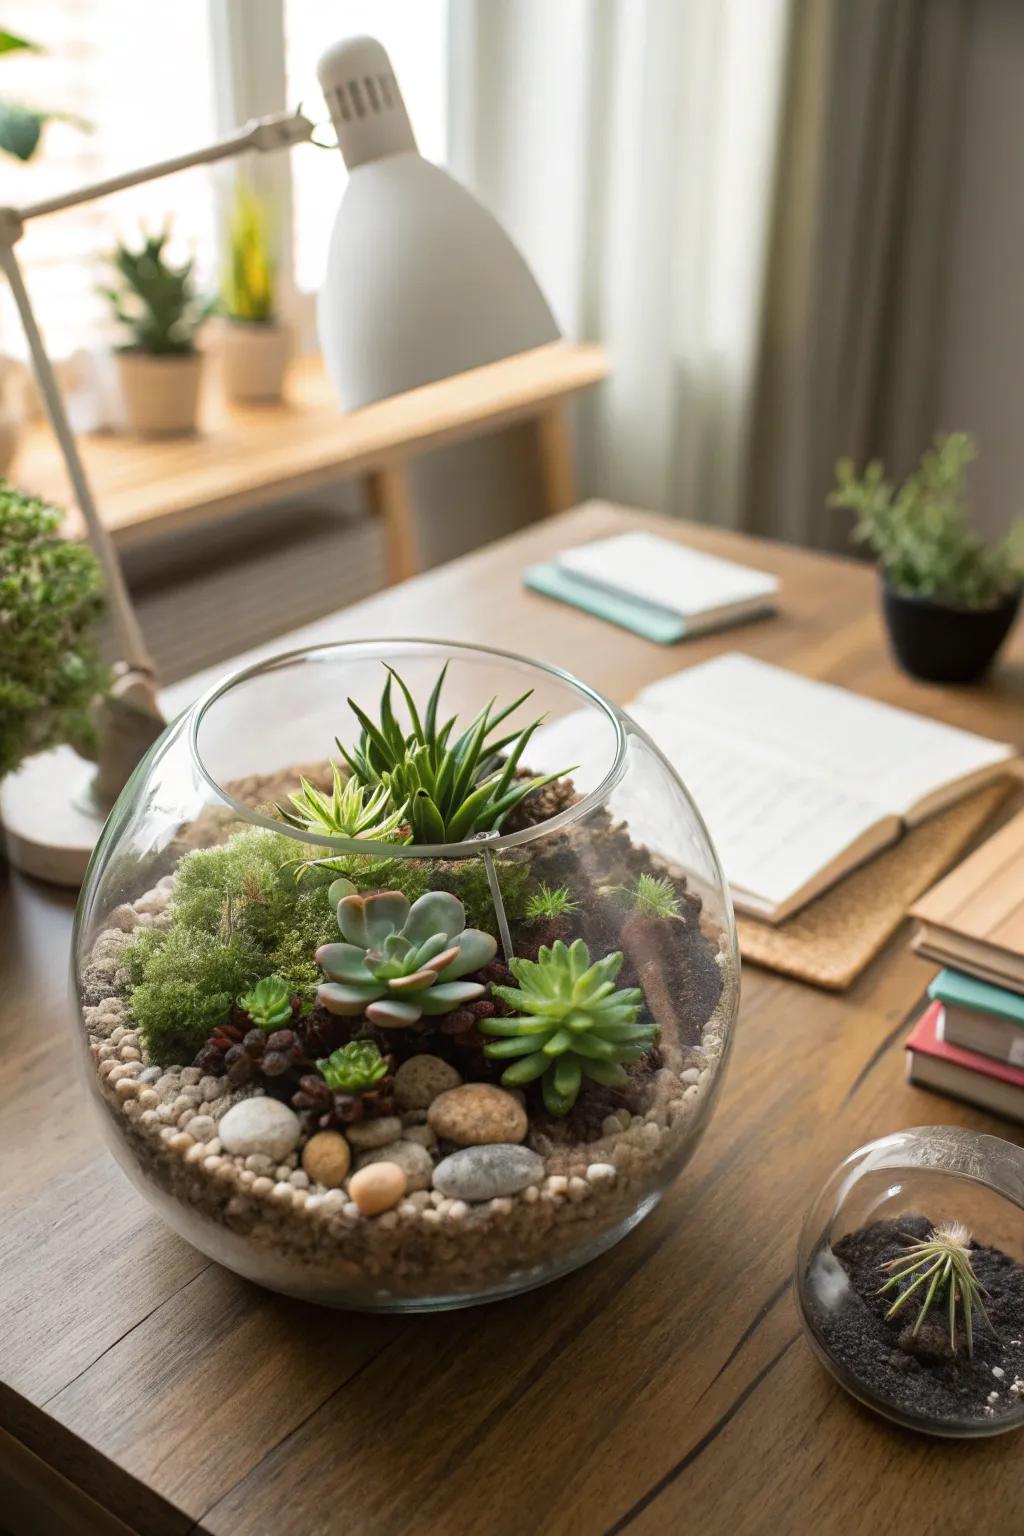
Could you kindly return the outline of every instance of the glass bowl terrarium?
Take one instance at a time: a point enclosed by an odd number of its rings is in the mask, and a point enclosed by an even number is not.
[[[957,1127],[933,1126],[902,1131],[874,1141],[846,1157],[826,1183],[805,1221],[798,1249],[796,1283],[803,1323],[817,1355],[840,1383],[865,1404],[904,1426],[940,1436],[984,1437],[1024,1425],[1024,1150],[1004,1140]]]
[[[574,1268],[611,1245],[649,1211],[691,1153],[717,1096],[739,997],[735,928],[720,868],[697,810],[655,746],[625,715],[564,672],[493,650],[426,641],[344,643],[285,655],[231,676],[168,729],[119,798],[92,861],[77,914],[75,960],[86,1074],[114,1155],[168,1222],[199,1249],[258,1283],[326,1304],[381,1309],[458,1305],[520,1291]]]

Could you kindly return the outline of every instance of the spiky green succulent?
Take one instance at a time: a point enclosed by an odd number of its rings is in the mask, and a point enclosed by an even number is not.
[[[389,1068],[389,1058],[384,1057],[375,1043],[371,1041],[352,1041],[342,1048],[335,1050],[326,1058],[317,1060],[316,1065],[327,1086],[334,1091],[355,1095],[369,1092],[387,1075]]]
[[[678,918],[680,914],[679,899],[671,880],[645,872],[640,874],[634,884],[625,888],[625,893],[634,911],[639,915],[660,918]]]
[[[321,790],[300,775],[300,789],[289,796],[290,806],[276,806],[277,813],[284,822],[300,831],[375,841],[406,841],[401,834],[406,808],[404,804],[394,807],[387,786],[381,784],[371,788],[353,777],[343,776],[337,764],[332,764],[333,784],[330,793]]]
[[[293,1016],[292,995],[286,982],[280,976],[272,975],[263,978],[237,999],[238,1007],[246,1013],[254,1026],[269,1031],[281,1029]]]
[[[347,882],[337,881],[329,892],[337,897],[337,916],[343,942],[323,945],[316,952],[316,959],[330,979],[319,988],[318,999],[328,1010],[347,1017],[363,1014],[382,1027],[402,1028],[415,1024],[424,1016],[442,1015],[484,996],[484,985],[460,979],[486,965],[496,954],[496,941],[490,934],[465,926],[465,909],[457,897],[445,891],[429,891],[412,903],[399,891],[343,894]]]
[[[622,1087],[628,1082],[624,1064],[639,1060],[649,1049],[657,1034],[656,1026],[637,1022],[643,995],[639,987],[615,990],[614,982],[624,960],[621,952],[615,951],[592,963],[587,945],[579,938],[569,947],[561,941],[540,948],[536,962],[516,958],[509,962],[518,987],[493,986],[493,994],[520,1011],[513,1017],[479,1019],[479,1031],[496,1039],[485,1047],[485,1055],[496,1060],[512,1059],[500,1080],[507,1086],[521,1086],[540,1077],[545,1106],[553,1116],[565,1116],[574,1104],[585,1076],[605,1086]]]
[[[358,745],[349,750],[337,742],[355,780],[369,789],[386,788],[392,808],[403,807],[416,844],[460,843],[480,832],[498,830],[508,813],[534,791],[568,771],[526,779],[516,778],[523,752],[542,720],[503,735],[496,734],[500,724],[531,696],[532,689],[498,712],[493,700],[453,742],[457,716],[438,725],[440,698],[448,666],[442,668],[422,716],[404,679],[390,666],[375,721],[352,699],[347,700],[362,729]],[[395,715],[391,684],[397,683],[408,712],[412,730],[406,734]]]
[[[532,920],[552,918],[577,912],[580,904],[572,896],[568,888],[564,886],[553,888],[542,882],[528,897],[525,913],[527,919]]]
[[[935,1302],[942,1298],[946,1303],[950,1345],[955,1354],[957,1347],[957,1308],[961,1311],[968,1354],[973,1355],[973,1315],[976,1310],[991,1330],[992,1326],[982,1298],[985,1292],[974,1272],[971,1256],[971,1237],[967,1228],[959,1222],[952,1222],[932,1229],[924,1240],[914,1241],[897,1257],[881,1266],[891,1276],[877,1293],[882,1295],[896,1288],[899,1293],[886,1314],[890,1319],[915,1295],[920,1296],[920,1305],[911,1333],[916,1336]]]

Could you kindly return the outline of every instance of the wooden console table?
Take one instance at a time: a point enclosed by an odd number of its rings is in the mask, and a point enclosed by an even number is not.
[[[955,1445],[904,1433],[858,1407],[821,1369],[801,1335],[790,1286],[799,1221],[826,1174],[845,1152],[882,1133],[921,1123],[959,1123],[1014,1136],[1012,1126],[903,1084],[901,1040],[933,970],[908,949],[905,929],[845,996],[829,994],[747,967],[735,1046],[720,1102],[691,1163],[655,1212],[609,1254],[565,1280],[506,1303],[435,1316],[358,1317],[300,1305],[240,1281],[173,1236],[124,1181],[88,1119],[68,1048],[66,974],[72,907],[68,896],[10,875],[0,878],[0,1166],[0,1526],[26,1536],[532,1536],[1018,1536],[1024,1527],[1021,1436]],[[498,643],[568,667],[623,702],[656,677],[731,647],[1006,740],[1020,734],[1024,709],[1024,626],[990,684],[965,690],[926,688],[898,674],[886,658],[873,573],[850,562],[645,517],[631,523],[762,566],[782,578],[779,616],[678,647],[660,648],[522,590],[519,570],[569,544],[629,526],[621,510],[591,504],[325,619],[289,641],[411,634]],[[168,694],[170,708],[189,701],[183,684]]]
[[[291,369],[283,403],[227,407],[213,379],[204,394],[200,432],[194,436],[147,441],[106,434],[85,435],[79,442],[100,511],[120,546],[309,492],[353,476],[364,479],[385,538],[387,571],[392,582],[414,574],[417,568],[405,467],[417,455],[523,422],[534,424],[546,513],[563,512],[576,498],[565,410],[569,398],[605,378],[608,363],[600,346],[558,341],[347,413],[340,412],[319,359],[304,359]],[[71,492],[49,426],[41,424],[30,432],[19,450],[13,473],[20,487],[66,506]]]

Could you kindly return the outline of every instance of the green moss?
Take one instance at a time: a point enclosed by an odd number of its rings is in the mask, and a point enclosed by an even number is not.
[[[190,1063],[213,1029],[230,1018],[235,997],[258,975],[262,963],[258,952],[237,934],[228,944],[211,935],[171,926],[158,946],[146,944],[141,955],[135,947],[133,969],[143,977],[132,989],[130,1003],[131,1015],[152,1060],[162,1065]]]

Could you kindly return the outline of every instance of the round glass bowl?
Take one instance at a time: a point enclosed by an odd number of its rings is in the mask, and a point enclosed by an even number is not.
[[[934,1126],[905,1130],[872,1142],[850,1154],[831,1175],[805,1219],[798,1247],[796,1287],[803,1322],[814,1351],[840,1384],[860,1401],[903,1426],[939,1436],[974,1437],[1001,1433],[1024,1425],[1024,1150],[999,1138],[956,1127]],[[920,1304],[932,1281],[925,1279],[888,1322],[883,1314],[921,1274],[921,1269],[900,1278],[915,1256],[903,1257],[912,1243],[928,1240],[934,1228],[951,1228],[961,1241],[973,1240],[970,1257],[976,1278],[987,1288],[984,1300],[993,1328],[973,1309],[973,1352],[965,1348],[962,1306],[956,1307],[957,1349],[950,1349],[949,1287],[936,1290],[931,1309],[914,1335]],[[882,1286],[893,1278],[892,1261],[896,1260],[897,1282],[880,1295]]]
[[[698,811],[665,759],[631,719],[567,673],[494,650],[430,642],[384,640],[338,644],[281,656],[231,676],[167,729],[118,799],[89,869],[76,918],[75,967],[86,1078],[115,1156],[172,1227],[211,1257],[258,1283],[320,1303],[379,1310],[457,1306],[521,1291],[573,1269],[612,1245],[649,1211],[692,1153],[718,1094],[738,1003],[738,961],[733,916],[719,864]],[[498,829],[460,829],[461,841],[418,843],[302,832],[279,819],[302,775],[329,789],[336,742],[355,749],[360,728],[347,700],[378,722],[388,665],[403,678],[422,721],[443,668],[439,723],[458,715],[448,745],[494,699],[499,711],[529,693],[496,735],[544,717],[517,760],[518,771],[558,776],[510,811]],[[498,995],[528,975],[540,1013]],[[259,1010],[253,985],[276,976],[286,997]],[[532,1029],[562,1064],[556,1078],[526,1036]],[[406,963],[422,939],[447,946],[431,977],[428,950]],[[404,735],[413,725],[396,683],[390,699]],[[539,1072],[505,1075],[526,1053]],[[549,955],[543,977],[526,965]],[[399,974],[380,980],[396,954]]]

